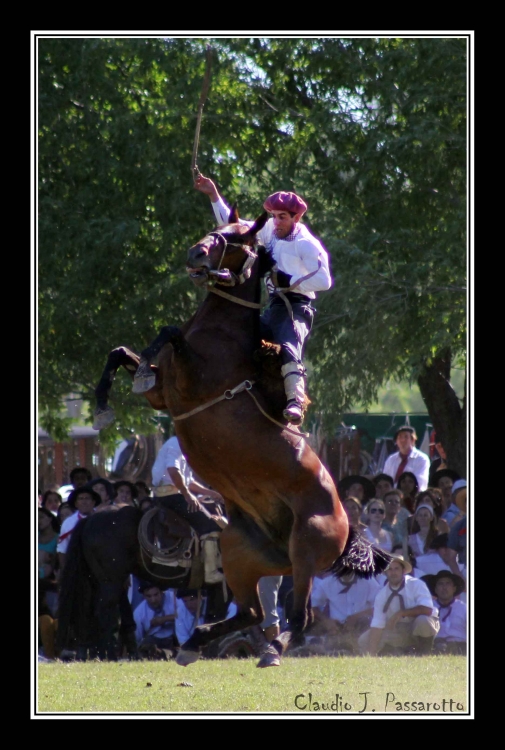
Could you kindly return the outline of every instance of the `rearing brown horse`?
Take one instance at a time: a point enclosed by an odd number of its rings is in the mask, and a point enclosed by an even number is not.
[[[192,469],[224,497],[229,525],[220,535],[224,574],[239,606],[237,615],[226,621],[198,627],[178,653],[177,662],[185,666],[197,660],[201,648],[214,639],[264,620],[258,592],[259,577],[274,575],[293,575],[293,606],[288,628],[275,639],[257,666],[276,666],[289,644],[299,643],[312,619],[310,597],[313,575],[330,568],[334,573],[352,569],[365,578],[385,570],[391,558],[350,530],[347,518],[330,475],[298,429],[277,423],[283,407],[284,389],[280,379],[277,394],[261,380],[254,354],[261,347],[259,317],[260,281],[268,255],[255,247],[255,235],[264,226],[268,214],[262,214],[251,228],[239,222],[235,207],[230,214],[229,223],[206,235],[188,251],[187,270],[194,284],[209,286],[209,293],[190,321],[180,329],[168,325],[140,358],[122,346],[111,353],[97,390],[96,428],[110,422],[113,413],[106,400],[117,368],[123,364],[133,377],[137,369],[144,388],[152,386],[145,394],[154,409],[168,409],[174,421],[177,437]],[[157,368],[144,361],[159,353]],[[274,415],[275,422],[264,415]]]

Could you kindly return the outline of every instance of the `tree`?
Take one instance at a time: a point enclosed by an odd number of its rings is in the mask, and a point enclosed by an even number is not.
[[[310,364],[309,388],[315,411],[329,430],[356,401],[371,403],[389,378],[417,380],[437,434],[446,448],[451,466],[466,474],[466,398],[460,404],[449,381],[450,366],[466,366],[466,131],[467,41],[452,37],[430,39],[246,38],[210,40],[214,51],[212,84],[204,115],[198,163],[202,172],[212,175],[228,200],[238,200],[242,216],[258,216],[265,195],[279,188],[295,190],[308,199],[307,223],[326,245],[331,256],[335,285],[318,299],[318,315],[307,353]],[[189,168],[204,61],[204,39],[41,39],[39,68],[39,328],[41,423],[54,425],[63,393],[79,390],[90,401],[107,352],[121,342],[140,351],[162,324],[183,322],[201,299],[183,274],[185,251],[213,222],[206,199],[192,192]],[[120,432],[145,425],[147,407],[130,395],[130,381],[117,377],[114,402]]]

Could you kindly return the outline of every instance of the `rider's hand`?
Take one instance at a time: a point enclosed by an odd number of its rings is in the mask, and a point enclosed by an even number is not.
[[[200,174],[196,178],[194,182],[194,188],[199,191],[207,195],[211,198],[213,202],[217,202],[219,195],[216,187],[212,180]]]
[[[285,289],[289,287],[291,283],[292,276],[280,270],[277,270],[277,278],[278,288]]]
[[[192,493],[188,491],[184,496],[186,501],[188,505],[188,512],[194,512],[201,509],[201,505],[196,496]]]

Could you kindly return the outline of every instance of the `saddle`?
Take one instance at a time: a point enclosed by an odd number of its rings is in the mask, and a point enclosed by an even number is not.
[[[187,521],[171,509],[156,506],[145,513],[139,525],[138,536],[144,565],[151,574],[168,579],[180,578],[178,585],[182,585],[182,579],[187,579],[186,585],[190,588],[200,588],[204,583],[208,584],[224,582],[219,544],[219,532],[212,532],[199,536]],[[171,569],[165,577],[148,568],[149,564],[160,565]]]

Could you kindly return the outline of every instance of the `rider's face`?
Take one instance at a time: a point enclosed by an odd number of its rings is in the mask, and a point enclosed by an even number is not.
[[[298,222],[300,215],[291,216],[290,212],[282,211],[272,211],[271,214],[274,224],[275,232],[278,238],[282,239],[288,235],[293,231],[294,225]]]

